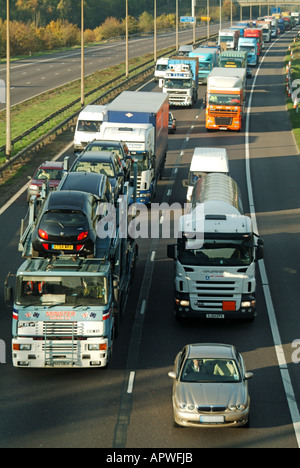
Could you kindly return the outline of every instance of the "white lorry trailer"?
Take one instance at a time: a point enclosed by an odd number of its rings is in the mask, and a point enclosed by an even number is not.
[[[177,244],[168,245],[168,257],[175,260],[175,286],[174,309],[176,318],[193,317],[211,319],[245,319],[252,320],[256,315],[256,299],[255,295],[256,285],[255,273],[256,263],[263,255],[262,240],[254,233],[250,217],[244,215],[238,187],[234,180],[224,174],[208,174],[195,188],[198,198],[190,213],[180,218]]]
[[[108,128],[110,124],[118,124],[115,133],[115,139],[121,139],[131,145],[131,154],[138,162],[137,202],[147,204],[151,203],[156,191],[156,186],[158,179],[162,176],[166,158],[168,145],[169,98],[167,94],[162,93],[140,92],[125,91],[118,96],[113,102],[108,105],[105,119],[107,123],[103,128]],[[126,137],[124,134],[124,128],[127,128]],[[104,133],[100,138],[104,139]]]
[[[194,185],[198,180],[206,175],[206,174],[214,172],[220,172],[229,175],[229,168],[228,157],[227,152],[225,148],[198,147],[195,148],[190,166],[188,180],[184,183],[187,187],[187,202],[191,201],[192,194]]]

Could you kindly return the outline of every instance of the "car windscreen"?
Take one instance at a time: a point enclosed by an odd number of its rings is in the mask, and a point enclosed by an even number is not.
[[[231,359],[210,359],[212,358],[204,359],[197,359],[188,359],[185,364],[181,374],[181,382],[220,382],[238,382],[242,380],[235,360]]]
[[[34,179],[41,180],[61,180],[63,173],[63,171],[58,169],[39,168],[36,172],[34,176]]]

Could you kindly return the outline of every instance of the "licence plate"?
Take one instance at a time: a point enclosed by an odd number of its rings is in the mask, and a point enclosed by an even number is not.
[[[74,250],[73,245],[58,245],[54,244],[53,246],[52,244],[52,249],[55,250]]]
[[[225,317],[225,315],[223,314],[206,314],[206,318],[211,319],[224,319]]]
[[[224,416],[211,415],[213,416],[200,416],[200,423],[224,423],[224,420],[225,422]]]

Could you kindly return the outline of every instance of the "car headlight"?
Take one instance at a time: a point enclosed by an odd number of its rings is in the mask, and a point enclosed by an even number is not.
[[[246,409],[246,405],[242,404],[237,404],[237,410],[242,411],[244,411]]]
[[[31,190],[35,190],[38,191],[39,189],[40,188],[36,185],[29,185],[29,189]]]
[[[188,404],[183,402],[179,402],[181,403],[178,403],[179,408],[186,411],[194,411],[195,409],[195,405],[193,404]]]
[[[228,410],[232,411],[236,411],[236,409],[237,409],[235,405],[228,405],[227,409],[228,407]]]
[[[228,405],[228,410],[233,411],[244,411],[246,409],[246,405],[242,404],[239,404],[235,405]]]

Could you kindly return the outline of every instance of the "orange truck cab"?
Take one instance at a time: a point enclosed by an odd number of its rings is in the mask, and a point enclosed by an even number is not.
[[[207,86],[206,109],[206,130],[228,130],[239,131],[242,129],[245,103],[245,82],[246,69],[222,68],[215,68],[208,77]]]

